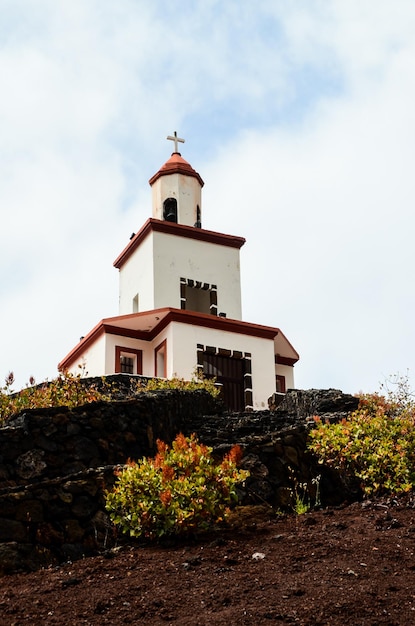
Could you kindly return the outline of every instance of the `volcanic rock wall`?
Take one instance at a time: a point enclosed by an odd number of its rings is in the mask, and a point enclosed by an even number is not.
[[[73,409],[57,408],[27,411],[0,430],[0,572],[14,571],[79,557],[113,545],[115,537],[104,508],[104,492],[114,484],[114,470],[128,459],[154,455],[158,438],[170,443],[177,433],[196,433],[201,441],[213,447],[218,457],[238,442],[244,449],[243,465],[252,473],[241,495],[246,503],[268,503],[273,506],[288,506],[293,475],[299,481],[309,483],[319,475],[322,495],[326,502],[340,502],[345,496],[336,477],[316,465],[306,450],[307,434],[313,423],[312,416],[316,414],[328,419],[340,419],[357,406],[357,400],[336,390],[290,391],[275,411],[227,414],[220,403],[204,391],[186,392],[178,389],[147,393],[123,401],[94,403]]]

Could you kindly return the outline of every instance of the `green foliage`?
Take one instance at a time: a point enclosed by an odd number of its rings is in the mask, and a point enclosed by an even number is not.
[[[320,498],[320,475],[312,479],[311,482],[300,482],[295,473],[291,468],[288,468],[291,486],[289,487],[292,511],[296,514],[301,515],[308,512],[312,507],[316,508],[321,505]]]
[[[194,375],[191,380],[186,380],[182,378],[174,377],[170,379],[158,378],[151,378],[142,388],[139,383],[137,391],[152,391],[174,389],[189,391],[200,389],[203,389],[209,392],[213,397],[217,397],[220,392],[220,388],[216,386],[216,379],[204,377],[203,375]]]
[[[294,506],[294,512],[298,515],[302,515],[310,511],[310,507],[309,503],[305,501],[304,497],[297,495],[297,497]]]
[[[318,457],[320,462],[339,470],[346,480],[356,478],[360,480],[362,491],[368,495],[378,495],[386,493],[397,494],[411,490],[415,485],[415,405],[405,379],[398,381],[396,392],[388,391],[387,397],[377,394],[367,394],[360,397],[359,407],[349,418],[338,423],[323,423],[316,417],[316,427],[310,434],[309,447]]]
[[[166,535],[182,535],[211,528],[225,519],[229,511],[229,505],[237,500],[236,485],[244,481],[248,475],[247,471],[237,469],[237,465],[242,454],[240,447],[236,446],[226,455],[221,463],[217,464],[212,457],[212,449],[198,442],[194,435],[188,438],[180,434],[176,438],[171,447],[158,440],[157,445],[158,452],[154,459],[145,458],[136,463],[130,461],[124,469],[118,473],[117,481],[113,490],[107,494],[106,507],[114,524],[132,537],[149,538],[159,538]]]
[[[97,401],[110,401],[120,397],[119,390],[116,383],[107,382],[104,376],[102,378],[99,390],[94,384],[82,382],[86,371],[81,367],[81,374],[75,375],[66,372],[61,374],[55,379],[36,385],[33,376],[25,388],[17,392],[13,392],[14,375],[11,371],[6,378],[4,386],[0,388],[0,426],[13,416],[24,410],[50,407],[55,406],[66,406],[70,408]],[[171,379],[151,379],[145,382],[141,379],[130,378],[130,391],[125,392],[130,398],[141,392],[175,389],[190,391],[203,388],[216,398],[221,391],[215,384],[215,379],[204,378],[203,376],[194,377],[189,381],[175,377]]]
[[[51,381],[47,381],[35,387],[35,380],[31,377],[30,385],[18,392],[14,393],[12,387],[15,377],[11,371],[6,378],[4,387],[0,389],[0,426],[8,419],[23,410],[60,406],[74,407],[100,400],[109,399],[106,394],[97,390],[93,385],[83,385],[80,375],[76,376],[65,372]]]

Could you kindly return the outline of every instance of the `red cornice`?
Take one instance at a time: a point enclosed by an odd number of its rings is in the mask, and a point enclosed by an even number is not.
[[[282,356],[277,354],[275,360],[276,364],[294,366],[294,364],[300,359],[296,358],[297,359]]]
[[[169,159],[149,181],[151,186],[162,176],[177,174],[182,174],[196,178],[201,186],[202,187],[204,186],[204,182],[198,172],[196,172],[188,162],[178,152],[174,152]]]
[[[113,265],[120,270],[122,266],[148,235],[152,232],[159,232],[163,233],[205,242],[240,249],[244,244],[246,240],[242,237],[229,235],[185,225],[149,218],[144,224],[140,230],[131,240],[114,262]]]
[[[104,333],[148,341],[152,341],[165,328],[171,323],[175,322],[220,330],[224,332],[234,333],[266,339],[274,339],[279,334],[283,335],[278,328],[272,327],[195,312],[172,308],[163,308],[135,314],[131,314],[104,319],[87,334],[77,345],[57,366],[60,371],[67,369]],[[136,327],[141,324],[148,325],[148,315],[156,316],[158,322],[147,331]],[[289,365],[293,365],[299,358],[282,357],[277,355],[277,363]],[[137,328],[127,328],[120,324],[130,322]]]
[[[150,335],[149,331],[137,330],[120,327],[114,326],[107,324],[103,323],[102,326],[103,330],[106,334],[110,334],[114,335],[127,337],[135,339],[146,340],[146,341],[150,340]]]
[[[219,317],[212,315],[199,313],[191,311],[176,309],[170,309],[170,312],[166,319],[166,325],[170,322],[177,322],[225,331],[233,333],[248,335],[268,339],[274,339],[279,332],[278,328],[265,326],[228,318]]]

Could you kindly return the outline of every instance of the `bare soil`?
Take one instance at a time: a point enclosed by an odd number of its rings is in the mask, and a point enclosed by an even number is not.
[[[122,625],[127,624],[201,626],[284,624],[346,626],[415,625],[415,510],[412,496],[404,499],[356,503],[343,507],[310,512],[300,516],[270,516],[266,509],[241,508],[232,529],[186,542],[145,546],[127,544],[101,555],[35,572],[1,577],[0,626],[75,625]]]

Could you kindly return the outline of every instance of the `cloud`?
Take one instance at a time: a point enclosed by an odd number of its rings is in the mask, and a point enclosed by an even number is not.
[[[296,383],[302,387],[336,386],[351,392],[374,389],[386,373],[414,368],[412,319],[413,215],[414,108],[413,37],[415,10],[412,1],[400,0],[393,7],[386,1],[279,2],[263,0],[253,3],[215,1],[180,3],[96,0],[64,2],[16,0],[4,3],[0,39],[0,71],[3,97],[0,102],[0,199],[5,227],[0,230],[1,377],[13,368],[21,386],[32,374],[38,379],[55,375],[57,362],[100,318],[117,313],[117,273],[111,262],[150,214],[151,200],[148,180],[170,155],[164,137],[175,130],[187,139],[182,154],[205,179],[203,206],[205,228],[246,236],[248,242],[242,250],[243,303],[245,320],[279,325],[301,354]]]
[[[220,161],[210,164],[209,180],[215,181],[209,191],[211,205],[218,204],[227,229],[250,233],[245,253],[244,277],[245,313],[249,319],[255,316],[265,323],[272,317],[287,333],[302,355],[302,362],[298,366],[297,384],[301,386],[337,386],[353,392],[361,388],[375,389],[384,376],[407,367],[413,368],[413,345],[412,314],[414,301],[410,286],[415,254],[411,243],[414,224],[411,209],[415,188],[412,176],[415,90],[412,78],[408,76],[409,60],[413,58],[412,41],[402,43],[383,63],[382,70],[373,74],[370,85],[366,66],[362,70],[367,79],[363,87],[350,89],[341,96],[323,99],[310,110],[302,127],[275,127],[266,135],[262,132],[249,132],[223,151]],[[233,211],[225,212],[223,207],[237,207],[237,220]],[[342,72],[346,77],[351,69],[345,62]]]

